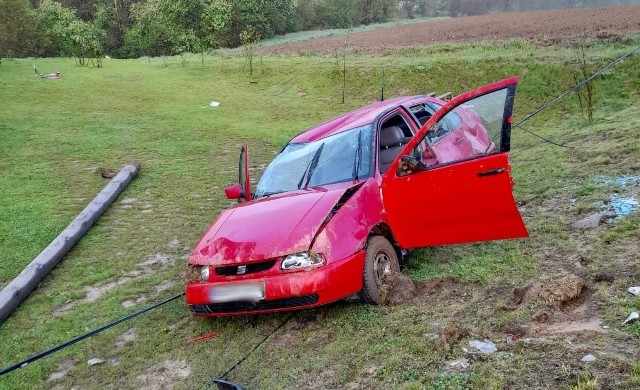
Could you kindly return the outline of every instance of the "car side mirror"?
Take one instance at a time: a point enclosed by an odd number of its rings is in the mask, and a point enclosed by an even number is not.
[[[427,168],[425,165],[414,157],[409,155],[401,157],[397,172],[397,176],[401,177],[402,176],[407,176],[419,172],[426,170]]]
[[[237,185],[230,186],[225,188],[225,194],[228,199],[233,200],[239,199],[243,197],[243,193],[242,188],[240,184],[235,184]]]

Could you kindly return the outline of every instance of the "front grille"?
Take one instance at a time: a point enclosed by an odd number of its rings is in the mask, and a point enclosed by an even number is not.
[[[270,260],[268,261],[234,266],[216,267],[216,274],[222,276],[229,276],[242,275],[259,272],[265,271],[271,269],[275,264],[277,260]],[[245,272],[238,273],[238,267],[246,267]]]
[[[240,302],[233,302],[203,305],[192,305],[191,308],[195,314],[207,314],[224,313],[248,311],[254,311],[269,310],[287,308],[292,308],[314,304],[318,301],[318,294],[311,294],[297,297],[266,301],[261,301],[256,303]]]

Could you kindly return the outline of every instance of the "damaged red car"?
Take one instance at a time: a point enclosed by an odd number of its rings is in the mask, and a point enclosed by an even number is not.
[[[447,102],[428,96],[401,97],[375,103],[325,122],[294,137],[268,166],[254,189],[250,188],[247,148],[241,150],[239,168],[240,184],[225,189],[228,198],[242,200],[237,205],[222,212],[205,233],[190,256],[185,300],[195,315],[219,316],[280,311],[313,307],[346,298],[354,298],[377,305],[385,300],[384,287],[395,272],[399,272],[403,256],[411,248],[524,237],[528,234],[513,197],[509,162],[510,134],[517,76],[467,92]]]

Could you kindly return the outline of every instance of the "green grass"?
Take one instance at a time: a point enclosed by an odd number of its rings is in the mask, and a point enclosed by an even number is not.
[[[242,57],[206,56],[203,65],[198,55],[165,59],[105,60],[103,69],[75,67],[71,59],[5,60],[0,67],[0,283],[4,286],[48,244],[107,182],[94,172],[96,166],[117,169],[134,158],[142,163],[140,174],[83,239],[0,328],[0,366],[5,366],[183,290],[181,277],[189,251],[220,210],[231,205],[221,190],[236,181],[239,144],[249,143],[253,167],[267,163],[290,137],[315,124],[379,98],[379,73],[385,68],[387,96],[435,91],[456,93],[519,73],[515,120],[572,86],[579,50],[567,47],[542,48],[521,42],[442,45],[379,55],[347,55],[347,104],[341,104],[341,57],[306,55],[264,56],[253,78],[243,73]],[[615,331],[579,345],[588,350],[611,348],[612,358],[590,368],[600,384],[631,388],[638,378],[632,349],[613,354],[614,348],[637,344],[638,326],[622,327],[618,325],[638,303],[625,295],[626,287],[637,280],[639,223],[637,215],[586,233],[571,231],[569,224],[597,209],[592,202],[607,198],[615,190],[595,184],[593,177],[638,174],[640,63],[636,55],[596,82],[595,124],[588,127],[573,96],[527,123],[527,128],[573,148],[561,148],[547,144],[518,128],[512,134],[512,165],[515,187],[531,235],[530,239],[417,250],[407,258],[406,273],[417,282],[450,277],[456,284],[399,306],[378,307],[341,303],[298,314],[229,376],[250,388],[384,388],[517,388],[575,386],[579,381],[562,375],[560,365],[578,362],[581,356],[565,344],[541,340],[531,344],[500,344],[501,353],[473,361],[469,372],[450,374],[442,370],[444,361],[462,356],[468,340],[488,331],[503,341],[503,325],[527,322],[531,309],[505,310],[513,289],[534,278],[567,270],[580,273],[592,288],[603,318]],[[184,380],[162,374],[178,388],[206,387],[207,380],[230,367],[285,318],[285,314],[219,319],[194,319],[179,300],[0,378],[0,388],[104,387],[139,388],[145,384],[145,374],[161,378],[162,361],[183,361],[191,370]],[[585,50],[594,70],[629,50],[633,42],[625,44],[594,43]],[[85,298],[85,287],[118,283],[95,301],[79,303],[65,316],[52,315],[62,306]],[[465,330],[449,350],[442,350],[434,337],[449,320]],[[593,274],[614,269],[617,279],[610,284],[593,283]],[[61,71],[62,80],[43,80],[33,76],[32,63],[42,72]],[[186,345],[185,340],[213,330],[222,332],[219,338]],[[49,381],[49,376],[66,360],[74,366],[61,380]],[[130,327],[138,338],[120,348],[114,342]],[[575,256],[582,253],[591,260],[583,269],[575,270]],[[156,255],[170,259],[169,264],[140,265]],[[120,362],[88,367],[86,361],[93,357]],[[164,281],[176,282],[168,290],[156,291]],[[139,300],[137,305],[125,309],[122,302]],[[216,108],[205,107],[214,99],[222,104]],[[135,278],[132,273],[148,270]]]

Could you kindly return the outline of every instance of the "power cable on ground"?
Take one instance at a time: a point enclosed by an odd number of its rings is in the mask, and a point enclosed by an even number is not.
[[[219,378],[224,380],[229,373],[230,373],[243,362],[255,351],[268,339],[276,332],[284,326],[293,316],[293,314],[290,314],[276,327],[266,336],[262,340],[256,344],[252,350],[250,351],[229,369],[219,377]],[[209,384],[214,384],[212,380]]]
[[[51,354],[74,344],[82,340],[97,334],[107,329],[145,313],[184,296],[184,293],[174,296],[163,301],[128,315],[94,330],[88,332],[47,350],[39,353],[6,368],[0,370],[0,376],[1,376],[15,370],[26,366],[30,363],[34,362]]]
[[[618,114],[623,111],[637,104],[639,99],[634,99],[630,104],[616,111],[607,114],[584,125],[570,130],[565,132],[561,135],[567,136],[585,128],[590,127],[596,124],[606,120],[613,116]],[[536,134],[532,134],[544,140],[542,142],[527,146],[523,148],[512,151],[512,155],[518,154],[525,151],[530,149],[541,145],[546,142],[553,144],[558,146],[572,148],[566,145],[573,140],[565,140],[564,142],[556,141],[551,141],[544,138]],[[530,133],[532,133],[531,131],[527,131],[523,126],[522,129]]]

